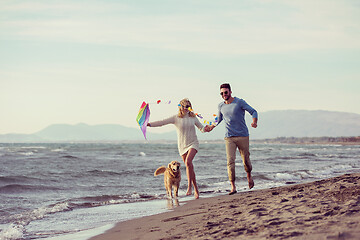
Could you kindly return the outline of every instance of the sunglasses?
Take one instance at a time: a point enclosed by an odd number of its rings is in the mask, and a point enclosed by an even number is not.
[[[187,109],[192,106],[187,105],[185,106],[181,106],[185,109]]]
[[[229,92],[227,91],[223,91],[225,92],[220,92],[220,94],[221,96],[226,95],[228,95]]]

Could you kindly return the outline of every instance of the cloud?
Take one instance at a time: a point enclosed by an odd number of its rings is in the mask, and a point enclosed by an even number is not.
[[[190,52],[200,52],[220,54],[254,54],[295,51],[307,49],[358,48],[360,44],[360,34],[349,30],[358,28],[359,19],[358,14],[359,8],[353,7],[351,2],[339,3],[332,1],[328,4],[322,1],[323,5],[309,1],[272,1],[266,4],[262,1],[256,1],[256,5],[245,9],[241,3],[235,2],[233,7],[226,8],[222,6],[217,10],[205,10],[198,13],[182,10],[176,13],[162,14],[152,13],[140,14],[134,10],[134,6],[128,6],[116,4],[103,4],[99,2],[91,2],[85,6],[79,3],[73,4],[69,2],[61,4],[38,3],[33,5],[26,3],[14,5],[10,4],[2,10],[8,17],[3,21],[2,28],[6,29],[11,37],[51,41],[80,42],[87,43],[150,48]],[[16,17],[15,10],[29,14],[34,11],[41,17],[27,18]],[[275,8],[281,6],[281,11]]]

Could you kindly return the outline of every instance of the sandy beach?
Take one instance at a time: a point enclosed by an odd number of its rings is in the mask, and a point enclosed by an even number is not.
[[[190,201],[182,206],[176,207],[173,211],[123,222],[118,223],[115,227],[103,234],[91,238],[91,240],[142,239],[360,239],[360,172],[309,183],[293,185],[263,190],[255,190],[236,194],[231,196],[227,195]]]

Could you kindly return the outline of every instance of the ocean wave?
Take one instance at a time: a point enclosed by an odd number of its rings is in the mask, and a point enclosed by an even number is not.
[[[265,175],[261,177],[265,180],[276,181],[292,182],[293,181],[297,182],[301,182],[305,180],[309,180],[326,178],[331,177],[337,174],[347,172],[353,172],[357,170],[358,169],[356,165],[346,164],[333,164],[335,165],[326,166],[307,170],[303,170],[284,172],[265,174]]]
[[[60,148],[56,148],[58,149],[52,149],[51,152],[63,152],[67,150]]]
[[[96,170],[98,169],[86,171],[87,172],[81,174],[88,176],[89,175],[91,175],[93,177],[97,177],[116,176],[126,176],[130,175],[137,176],[142,176],[146,174],[149,174],[149,170],[147,169],[136,168],[132,169],[128,169],[124,170],[125,169],[119,169],[119,171],[105,170]],[[151,172],[151,176],[153,175],[152,169]]]
[[[297,181],[310,178],[312,177],[312,173],[309,171],[301,170],[303,171],[289,172],[283,172],[267,174],[267,175],[263,177],[268,180],[283,181]]]
[[[264,180],[268,181],[269,180],[273,180],[273,177],[271,177],[266,174],[264,174],[258,173],[255,178],[255,176],[254,175],[254,179]]]
[[[6,227],[6,228],[1,231],[0,232],[0,239],[3,240],[10,240],[23,239],[23,235],[25,230],[25,227],[21,225],[14,224],[10,224],[10,225]]]
[[[130,173],[126,172],[118,172],[106,170],[91,170],[86,172],[86,175],[96,176],[113,175],[126,175]]]
[[[70,155],[63,155],[62,158],[71,159],[78,159],[78,157]]]
[[[37,178],[22,176],[0,176],[0,183],[20,183],[18,182],[23,183],[33,181],[33,180],[37,180]]]
[[[294,160],[309,159],[308,157],[304,156],[276,156],[272,157],[268,157],[263,159],[256,159],[257,162],[258,161],[263,161],[275,163],[284,163],[284,160],[290,160],[288,161]],[[252,161],[255,160],[255,159],[252,159]]]
[[[44,146],[23,146],[19,148],[23,149],[46,149],[46,147]]]
[[[309,153],[305,152],[303,153],[299,153],[299,156],[302,157],[315,157],[318,155],[315,153]]]
[[[22,239],[24,238],[25,228],[28,225],[33,221],[42,219],[47,215],[71,210],[67,202],[59,202],[59,203],[43,207],[38,208],[33,210],[29,210],[22,213],[7,217],[11,223],[0,232],[0,239],[5,240]]]
[[[358,168],[354,165],[348,164],[335,164],[331,166],[327,166],[319,169],[309,170],[309,173],[313,175],[315,175],[319,178],[325,178],[334,176],[334,174],[347,172],[351,172],[356,170]]]
[[[69,200],[69,206],[71,206],[71,208],[86,208],[103,206],[108,205],[120,204],[138,202],[145,201],[149,201],[159,199],[165,199],[166,195],[165,194],[155,195],[139,193],[131,193],[133,194],[117,195],[113,195],[91,196],[85,197]]]
[[[57,190],[59,190],[59,188],[52,187],[41,185],[33,185],[15,184],[10,184],[8,185],[7,185],[0,187],[0,193],[5,193],[9,194],[14,193],[19,194],[17,193],[32,191],[30,192],[38,191]]]
[[[29,152],[18,152],[19,155],[30,156],[34,155],[36,153],[31,151]]]

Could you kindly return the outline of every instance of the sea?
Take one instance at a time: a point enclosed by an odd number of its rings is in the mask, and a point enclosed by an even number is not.
[[[144,216],[170,211],[193,200],[194,196],[185,196],[187,185],[185,166],[181,165],[182,179],[178,198],[170,200],[165,193],[162,175],[156,177],[152,174],[159,166],[165,166],[171,161],[176,160],[183,163],[177,149],[177,143],[172,141],[160,142],[148,142],[88,143],[0,143],[0,240],[31,239],[84,240],[110,229],[115,223]],[[324,179],[348,173],[360,172],[360,145],[309,145],[250,143],[250,149],[255,185],[254,189],[263,189]],[[200,142],[200,148],[193,162],[201,198],[227,194],[230,189],[227,173],[225,145],[223,141],[213,142]],[[246,176],[239,153],[236,162],[237,187],[239,194],[248,190]]]

